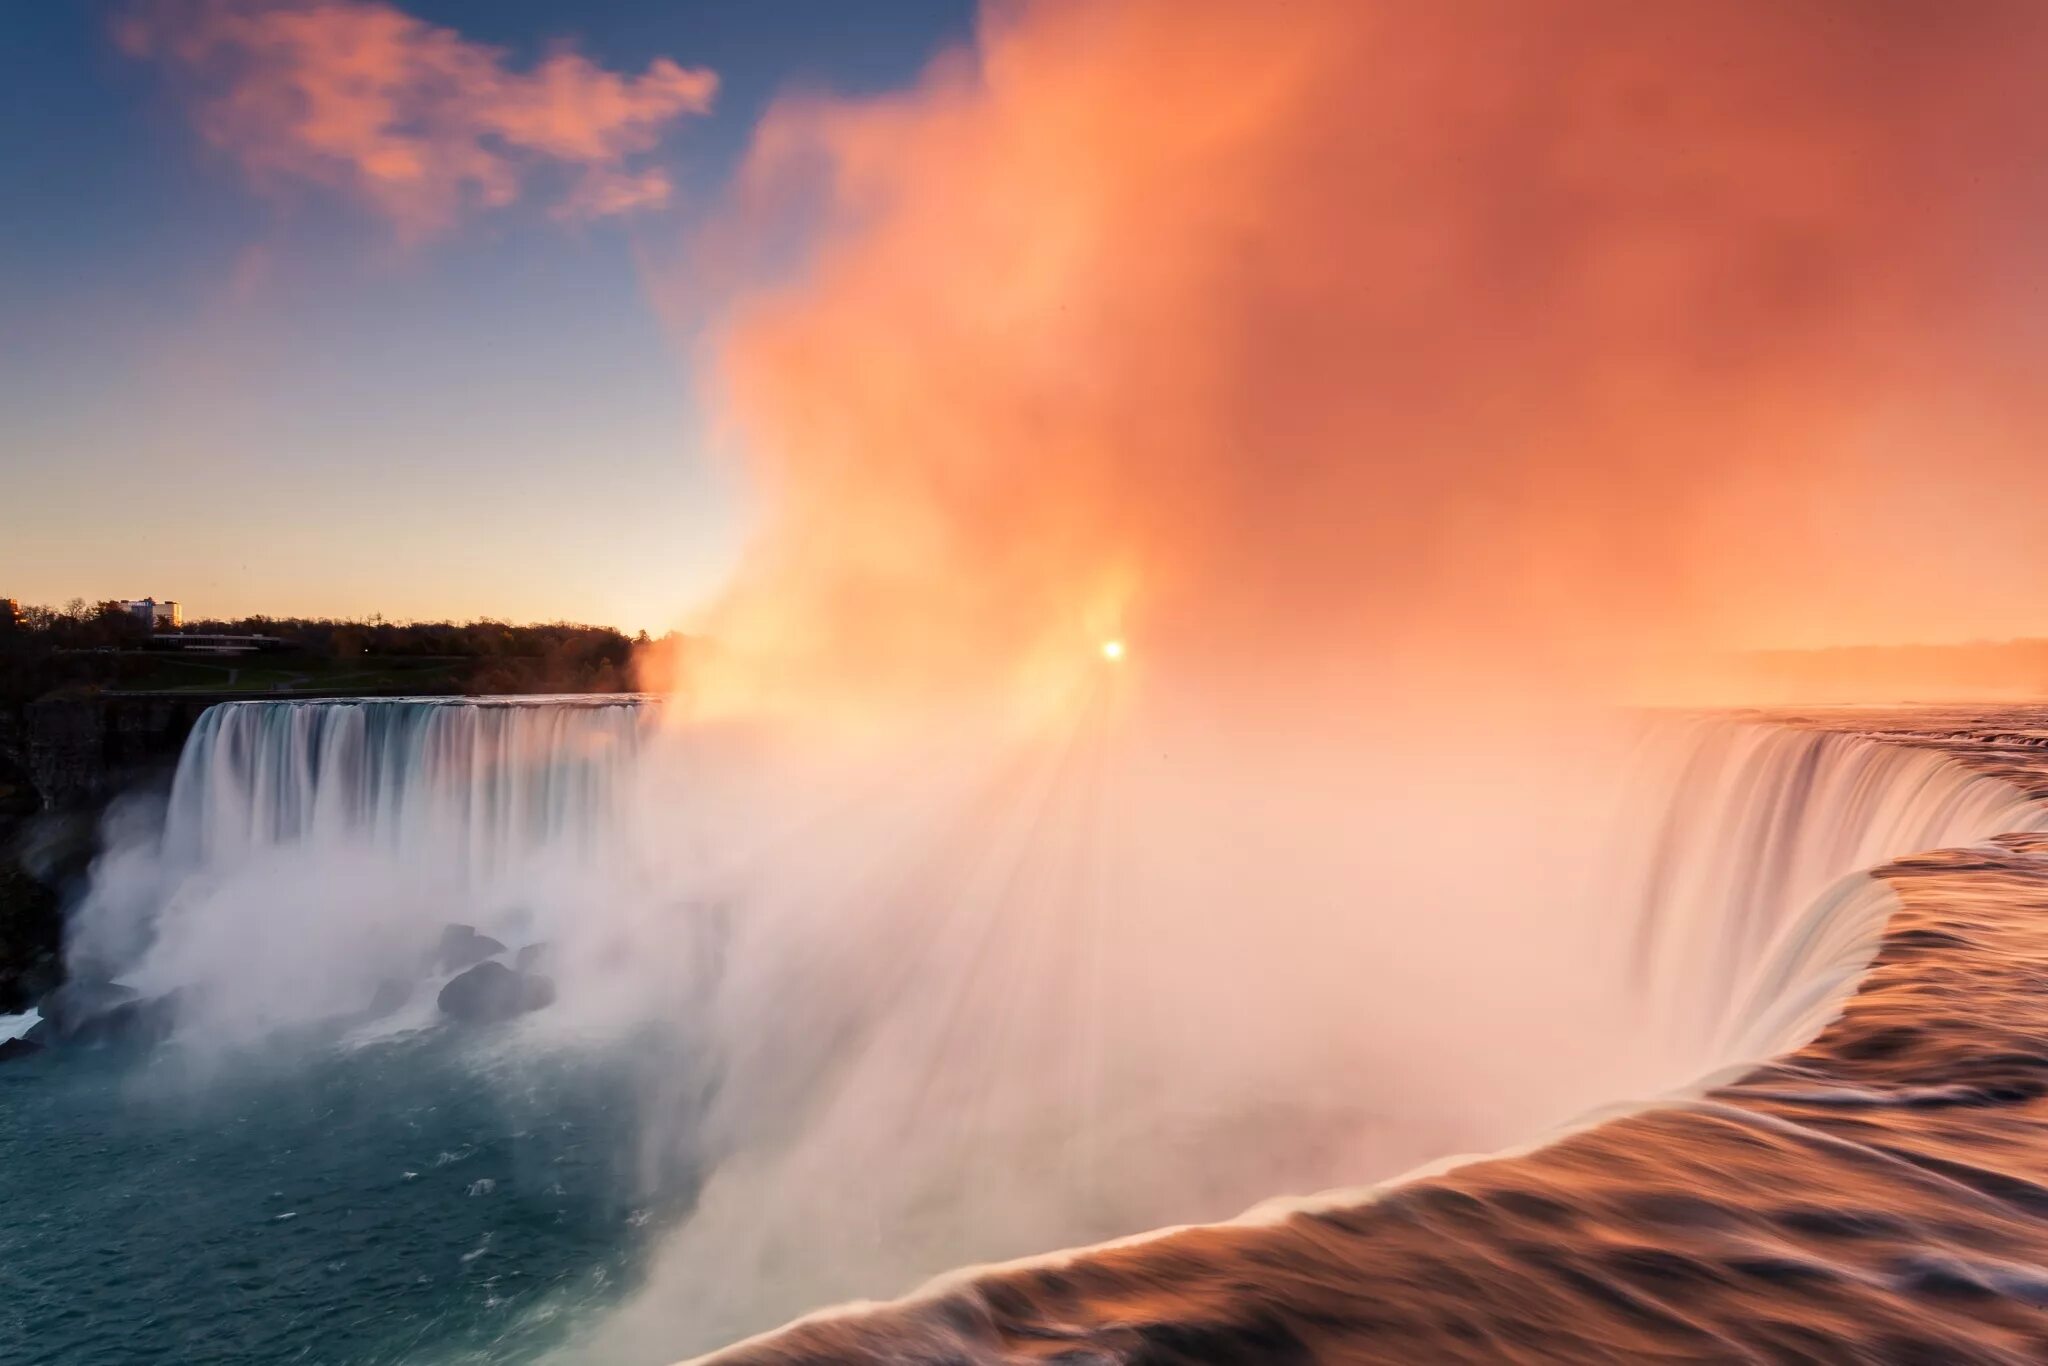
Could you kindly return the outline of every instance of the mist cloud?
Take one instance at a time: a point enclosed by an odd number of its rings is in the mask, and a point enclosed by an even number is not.
[[[737,584],[707,628],[753,662],[756,693],[981,686],[1112,631],[1133,636],[1133,657],[1243,675],[1467,677],[1509,661],[1523,679],[1654,671],[1708,644],[1939,633],[1963,600],[2023,606],[2008,588],[2031,540],[2002,510],[2048,493],[2028,440],[2039,413],[2024,376],[2041,348],[2008,299],[2041,284],[2025,225],[2041,217],[2044,118],[2029,91],[2048,39],[2031,5],[1383,4],[1314,0],[1284,10],[1223,3],[1047,1],[987,8],[976,48],[938,61],[914,91],[870,100],[786,99],[764,122],[722,231],[719,270],[746,279],[712,346],[727,431],[759,487],[764,528]]]

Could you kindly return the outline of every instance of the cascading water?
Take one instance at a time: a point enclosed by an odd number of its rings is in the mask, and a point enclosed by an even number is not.
[[[955,924],[938,916],[932,934],[880,936],[927,952],[920,962],[893,950],[870,962],[825,919],[783,925],[768,942],[739,940],[743,961],[821,939],[852,990],[890,983],[882,1018],[852,1040],[812,1022],[811,1002],[834,995],[832,978],[753,993],[761,1009],[726,1020],[726,1041],[742,1046],[782,1026],[795,1042],[749,1055],[758,1067],[812,1077],[819,1099],[765,1157],[747,1152],[712,1173],[690,1224],[677,1232],[645,1298],[595,1352],[633,1354],[657,1342],[705,1345],[823,1300],[886,1294],[946,1265],[1233,1212],[1263,1195],[1323,1190],[1341,1204],[1435,1153],[1496,1150],[1618,1101],[1624,1109],[1805,1042],[1829,1019],[1867,966],[1894,898],[1867,870],[1891,857],[2039,825],[2045,813],[2005,783],[1933,754],[1855,737],[1712,717],[1650,719],[1601,845],[1592,818],[1559,807],[1592,784],[1577,774],[1447,740],[1448,785],[1398,763],[1380,781],[1394,797],[1350,830],[1302,824],[1311,807],[1352,790],[1319,769],[1315,804],[1242,778],[1230,811],[1251,813],[1204,841],[1188,825],[1139,825],[1130,811],[1163,808],[1168,786],[1132,772],[1094,857],[1138,891],[1124,932],[1077,923],[1049,975],[1032,961],[1028,925],[1061,904],[994,906],[959,962],[933,951]],[[980,1029],[1042,1052],[1085,1051],[1063,1022],[1093,1016],[1110,1042],[1068,1064],[983,1050],[954,1058],[941,1043]],[[1200,875],[1164,885],[1123,864],[1120,839],[1199,863]],[[1040,1151],[1066,1151],[1070,1168],[1035,1165],[1024,1212],[1006,1178]],[[1110,935],[1104,1000],[1074,980],[1101,939]],[[1128,1079],[1078,1101],[1067,1077],[1092,1071]],[[1061,829],[1068,801],[1057,794],[1034,805],[1034,829]],[[1008,1115],[1002,1143],[971,1131],[972,1116]],[[921,1240],[911,1257],[887,1261],[873,1246],[874,1229],[893,1230],[889,1253]],[[1230,842],[1273,853],[1241,875]],[[1584,842],[1572,859],[1542,845],[1560,830]],[[1164,1073],[1171,1092],[1145,1098],[1138,1079]],[[1048,1028],[1024,1000],[1060,1003]],[[1276,901],[1297,892],[1315,907],[1305,916]],[[1069,1121],[1110,1136],[1094,1146]],[[1211,934],[1227,953],[1188,947]]]
[[[368,845],[400,859],[455,857],[477,884],[492,881],[538,850],[593,851],[610,833],[651,712],[638,700],[542,699],[514,701],[375,700],[343,702],[237,702],[218,705],[204,713],[185,746],[174,781],[165,826],[165,854],[172,860],[219,867],[289,844]]]
[[[656,708],[635,697],[231,702],[204,712],[183,750],[159,831],[119,820],[72,938],[72,961],[95,973],[117,973],[150,990],[187,989],[183,1012],[243,1041],[273,1027],[358,1009],[380,982],[406,977],[446,924],[473,924],[520,942],[540,942],[605,886],[616,867],[623,820]]]
[[[1673,1036],[1693,1038],[1706,1065],[1753,1061],[1796,1046],[1812,1036],[1867,961],[1892,904],[1882,885],[1864,875],[1880,863],[1916,852],[1974,844],[1995,835],[2048,829],[2048,807],[2003,781],[1933,752],[1836,731],[1699,716],[1660,722],[1645,736],[1644,823],[1635,825],[1616,857],[1636,868],[1633,972]]]
[[[1611,888],[1635,922],[1635,964],[1642,1001],[1683,1037],[1667,1054],[1666,1085],[1694,1076],[1692,1092],[1810,1042],[1836,1013],[1867,967],[1898,900],[1871,867],[1917,851],[1975,844],[1997,834],[2048,830],[2048,808],[2007,782],[1937,753],[1845,733],[1713,718],[1656,720],[1647,736],[1624,827],[1643,845]],[[1230,1344],[1284,1341],[1297,1325],[1315,1342],[1315,1310],[1299,1326],[1273,1306],[1313,1286],[1325,1339],[1361,1302],[1333,1277],[1352,1256],[1367,1294],[1421,1292],[1410,1279],[1417,1251],[1390,1244],[1372,1282],[1373,1245],[1345,1243],[1368,1216],[1354,1212],[1410,1181],[1437,1176],[1463,1159],[1445,1159],[1396,1180],[1267,1202],[1231,1224],[1272,1230],[1273,1245],[1242,1254],[1231,1236],[1172,1229],[1102,1249],[1082,1248],[944,1276],[897,1305],[850,1305],[705,1359],[738,1363],[880,1362],[904,1359],[1007,1360],[997,1344],[1053,1337],[1077,1357],[1141,1355],[1156,1326],[1161,1343],[1210,1342],[1219,1358],[1251,1359],[1262,1353]],[[1438,1224],[1417,1206],[1387,1220],[1394,1228],[1428,1227],[1431,1242],[1470,1227],[1479,1239],[1470,1255],[1454,1246],[1430,1251],[1467,1275],[1485,1275],[1517,1237],[1540,1248],[1546,1225],[1510,1231],[1513,1216],[1463,1195]],[[1742,1201],[1743,1192],[1635,1190],[1617,1173],[1623,1190],[1705,1209],[1714,1200]],[[1359,1360],[1410,1359],[1413,1353],[1358,1331]],[[679,1258],[648,1301],[671,1296],[703,1263]],[[1288,1223],[1295,1212],[1346,1212],[1330,1225]],[[1163,1284],[1188,1287],[1165,1312],[1152,1295]],[[1567,1130],[1616,1117],[1640,1103],[1611,1105]],[[1469,1358],[1476,1343],[1443,1341],[1446,1352]],[[1604,1321],[1589,1330],[1589,1340],[1614,1342]]]
[[[1193,749],[1121,743],[1109,711],[1091,712],[1078,739],[1005,762],[849,784],[762,783],[777,801],[746,795],[741,748],[655,744],[652,707],[631,700],[239,702],[210,710],[187,743],[160,831],[115,842],[79,920],[78,951],[148,992],[182,988],[192,1036],[238,1042],[360,1010],[389,976],[413,973],[447,922],[472,923],[510,943],[549,942],[561,1000],[534,1024],[682,1025],[704,1073],[650,1076],[648,1149],[705,1140],[706,1186],[651,1276],[653,1323],[598,1352],[621,1360],[713,1345],[825,1300],[893,1293],[946,1266],[1230,1213],[1262,1197],[1384,1181],[1434,1153],[1499,1148],[1618,1096],[1641,1097],[1799,1044],[1825,1022],[1867,963],[1891,899],[1864,871],[1890,857],[2048,824],[2014,787],[1932,753],[1851,735],[1716,718],[1657,718],[1613,781],[1478,745],[1366,767],[1296,765],[1189,788]],[[1459,993],[1482,997],[1510,1029],[1470,1038]],[[741,833],[759,858],[692,860]],[[429,992],[406,1028],[433,1023]],[[995,1174],[1030,1171],[1028,1193]],[[1666,1029],[1640,1030],[1646,1002]]]
[[[702,836],[687,810],[649,809],[650,745],[655,708],[638,699],[242,701],[208,709],[181,755],[159,838],[116,840],[81,919],[74,955],[173,988],[209,971],[209,955],[288,965],[303,979],[307,953],[347,965],[362,943],[407,944],[458,918],[545,938],[573,914],[580,942],[641,965],[672,953],[680,924],[657,909],[704,893],[671,859],[662,875],[684,885],[641,887],[622,898],[620,871],[662,868],[661,846]],[[1837,732],[1705,717],[1653,719],[1639,746],[1614,835],[1575,894],[1632,954],[1609,972],[1634,978],[1688,1061],[1704,1068],[1783,1047],[1852,977],[1883,914],[1882,893],[1855,876],[1889,857],[2044,825],[2043,809],[2009,785],[1930,752]],[[1025,906],[987,906],[963,923],[947,907],[980,903],[965,886],[918,889],[935,911],[928,924],[899,919],[878,933],[916,932],[933,949],[968,923],[1042,915]],[[1072,811],[1057,787],[1038,795],[1029,827],[1002,834],[1023,868],[1050,830],[1104,821],[1102,810]],[[860,935],[859,908],[819,908],[835,936]],[[1120,853],[1099,829],[1087,837],[1099,867],[1112,867]],[[798,948],[755,936],[748,941],[761,957]],[[911,824],[885,838],[914,846],[922,828]],[[725,885],[718,894],[744,907],[748,887]],[[805,884],[811,900],[844,894]],[[806,937],[801,921],[775,932]],[[1001,799],[975,802],[986,818]],[[955,846],[964,834],[945,816]]]

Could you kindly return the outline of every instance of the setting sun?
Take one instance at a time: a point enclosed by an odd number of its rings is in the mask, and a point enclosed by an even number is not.
[[[1114,662],[1121,660],[1124,654],[1124,643],[1120,640],[1110,640],[1104,642],[1101,647],[1102,656],[1107,660]]]

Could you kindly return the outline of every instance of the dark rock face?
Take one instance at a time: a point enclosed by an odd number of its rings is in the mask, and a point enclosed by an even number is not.
[[[450,924],[445,928],[434,959],[436,970],[443,972],[456,972],[470,967],[506,951],[506,945],[491,936],[481,934],[472,926],[464,924]]]
[[[23,822],[14,835],[13,849],[21,868],[51,889],[83,888],[94,860],[101,851],[100,825],[101,811],[94,809],[42,813]]]
[[[175,761],[186,738],[210,698],[100,697],[48,697],[22,707],[18,749],[45,809],[73,808],[106,800],[143,773]]]
[[[38,997],[55,987],[62,979],[61,944],[63,928],[59,896],[8,853],[0,851],[0,1013],[16,1013],[27,1008]]]
[[[29,846],[43,842],[37,837],[42,801],[24,765],[13,757],[18,738],[12,725],[0,737],[0,1013],[17,1013],[62,981],[60,896]]]
[[[455,977],[443,987],[436,1001],[443,1014],[467,1024],[498,1023],[547,1006],[556,998],[553,983],[547,978],[520,972],[495,961],[482,962]]]
[[[551,954],[551,947],[543,942],[524,945],[514,955],[514,967],[521,972],[533,972],[543,968]]]
[[[42,1045],[26,1038],[17,1037],[0,1042],[0,1063],[34,1055],[44,1051]]]
[[[0,701],[0,1014],[17,1012],[64,980],[62,906],[67,889],[77,887],[97,849],[98,815],[108,800],[139,779],[169,770],[210,697],[48,696],[38,701]]]

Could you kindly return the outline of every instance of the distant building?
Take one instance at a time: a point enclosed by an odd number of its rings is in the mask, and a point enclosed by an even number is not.
[[[156,601],[152,597],[139,600],[124,601],[121,605],[141,622],[149,626],[152,631],[162,629],[178,629],[182,627],[182,611],[179,603],[174,600]]]
[[[0,598],[0,630],[11,630],[19,627],[23,620],[18,601],[12,598]]]

